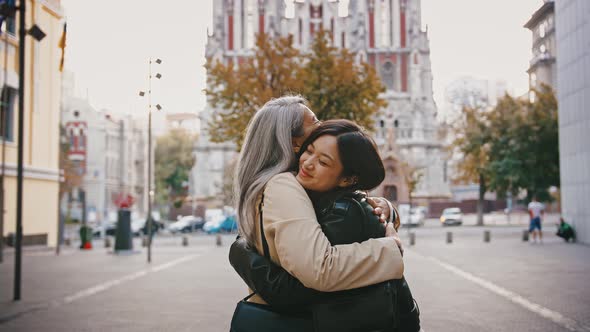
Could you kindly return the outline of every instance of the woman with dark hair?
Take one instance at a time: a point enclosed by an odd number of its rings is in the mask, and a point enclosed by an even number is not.
[[[365,194],[358,192],[371,190],[379,185],[385,177],[384,167],[374,142],[359,126],[347,120],[330,120],[323,123],[311,133],[301,146],[295,178],[306,191],[311,199],[321,229],[333,246],[357,243],[385,236],[385,226],[371,213],[372,209],[365,199]],[[420,331],[418,310],[404,279],[391,280],[360,288],[352,286],[337,292],[321,292],[306,287],[286,270],[272,262],[264,252],[264,257],[249,249],[246,241],[236,241],[230,250],[230,262],[246,283],[274,309],[282,313],[308,313],[313,316],[314,331]],[[363,271],[360,267],[358,278],[363,279]]]
[[[301,147],[310,134],[320,123],[306,104],[306,100],[298,96],[287,96],[271,100],[255,113],[249,123],[236,167],[234,188],[239,231],[242,240],[238,241],[253,248],[251,252],[263,253],[271,261],[295,277],[297,282],[317,291],[330,292],[363,287],[403,277],[403,261],[400,248],[401,243],[394,226],[400,224],[392,222],[393,210],[384,199],[377,199],[385,204],[378,204],[374,212],[379,208],[390,221],[385,226],[384,237],[369,239],[360,243],[341,245],[332,245],[318,222],[312,201],[291,170],[298,161],[296,154],[302,151]],[[286,331],[273,325],[273,313],[268,311],[267,302],[257,293],[250,291],[248,296],[237,304],[231,324],[232,331]],[[302,322],[306,327],[295,327],[299,331],[309,331],[309,319]],[[250,312],[258,309],[265,312],[257,315]]]

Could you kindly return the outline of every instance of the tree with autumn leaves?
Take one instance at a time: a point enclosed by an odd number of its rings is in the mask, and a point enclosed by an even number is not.
[[[483,198],[486,191],[494,191],[502,198],[507,192],[516,195],[523,190],[527,192],[526,202],[530,201],[533,195],[542,200],[550,200],[549,187],[560,185],[559,169],[558,122],[557,101],[551,87],[543,86],[538,90],[533,90],[535,101],[518,99],[505,95],[492,110],[476,108],[464,108],[462,119],[455,128],[457,136],[453,143],[454,151],[464,157],[458,166],[459,176],[456,180],[460,182],[472,182],[479,183],[478,224],[483,225]]]
[[[212,141],[217,142],[232,141],[241,146],[247,125],[253,114],[269,100],[288,94],[300,94],[308,100],[310,107],[320,120],[335,118],[349,119],[370,130],[373,126],[373,118],[378,109],[386,105],[385,101],[379,98],[379,94],[385,91],[374,69],[365,63],[357,64],[352,54],[345,50],[340,50],[330,45],[328,32],[320,31],[315,37],[309,53],[305,54],[294,48],[292,37],[268,38],[265,34],[258,35],[254,55],[245,59],[239,64],[232,62],[209,62],[206,66],[208,73],[208,87],[205,91],[211,104],[215,110],[209,125]]]

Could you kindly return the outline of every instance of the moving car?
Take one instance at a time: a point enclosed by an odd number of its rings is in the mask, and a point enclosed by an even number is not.
[[[443,226],[454,225],[461,225],[462,223],[462,211],[457,207],[450,207],[452,208],[447,208],[443,210],[442,215],[441,213],[440,221]]]

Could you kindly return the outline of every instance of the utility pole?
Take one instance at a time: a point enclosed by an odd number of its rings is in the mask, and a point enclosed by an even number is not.
[[[148,96],[148,195],[147,226],[148,239],[147,246],[147,252],[148,254],[147,259],[148,263],[151,263],[152,226],[152,202],[154,195],[152,187],[152,116],[151,91],[152,69],[152,59],[150,56],[148,64],[148,88],[147,92]],[[153,62],[157,64],[161,64],[163,60],[157,59]],[[153,76],[158,79],[159,79],[163,76],[159,73]],[[161,110],[162,108],[159,103],[155,105],[157,110]],[[140,91],[139,95],[143,97],[146,92]]]
[[[18,56],[19,60],[19,81],[18,104],[18,138],[17,157],[17,198],[16,221],[15,258],[14,287],[14,293],[13,300],[18,302],[21,298],[21,280],[22,258],[22,238],[23,234],[22,219],[23,192],[24,134],[24,118],[25,114],[24,109],[25,79],[25,55],[26,33],[25,25],[26,15],[26,0],[21,0],[19,7],[19,52]]]
[[[151,98],[151,57],[149,63],[148,104],[148,199],[147,222],[147,233],[148,238],[147,249],[147,262],[151,264],[151,256],[152,234],[152,199],[153,195],[152,190],[152,121]]]

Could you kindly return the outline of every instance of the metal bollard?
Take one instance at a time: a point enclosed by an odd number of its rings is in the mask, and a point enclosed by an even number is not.
[[[529,234],[528,230],[523,230],[522,239],[523,242],[528,242],[529,240]]]
[[[142,239],[142,247],[147,247],[148,243],[148,239],[147,236],[143,236]]]
[[[489,230],[485,230],[484,233],[484,242],[490,242],[491,236],[491,232]]]
[[[453,237],[452,232],[447,232],[446,235],[446,242],[447,244],[451,244],[453,241]]]
[[[222,239],[220,234],[218,233],[216,236],[216,245],[218,246],[222,246]]]
[[[414,232],[410,232],[409,234],[409,238],[410,244],[411,246],[415,245],[415,234]]]
[[[104,247],[106,248],[110,248],[111,246],[111,241],[109,236],[105,236],[104,241]]]
[[[188,246],[188,236],[184,235],[182,238],[182,245],[184,246]]]

